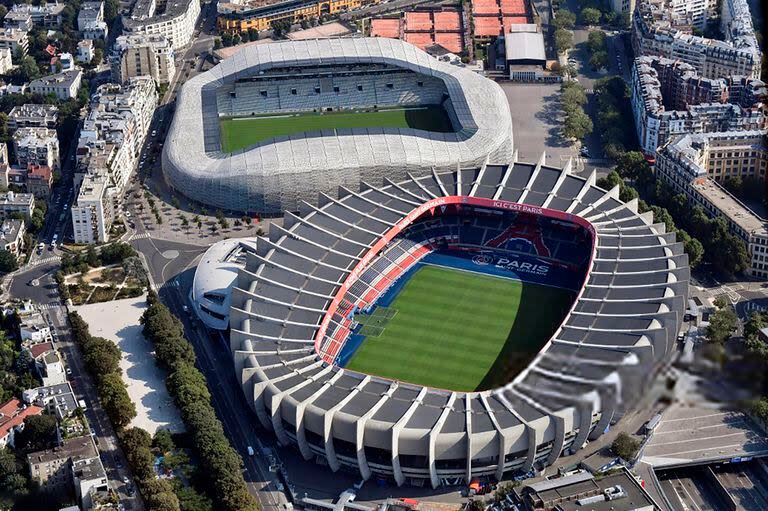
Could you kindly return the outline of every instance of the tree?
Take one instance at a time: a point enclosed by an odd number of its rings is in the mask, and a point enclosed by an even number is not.
[[[120,430],[127,426],[136,415],[136,409],[127,392],[125,386],[119,373],[111,373],[102,377],[98,389],[101,402],[114,427],[118,430]]]
[[[152,440],[148,432],[140,428],[135,427],[124,430],[121,436],[123,450],[135,476],[141,481],[154,477],[154,471],[153,466],[154,458],[150,449]]]
[[[94,376],[97,380],[101,377],[119,371],[119,364],[121,357],[121,351],[114,342],[101,337],[90,337],[87,343],[84,347],[84,353],[83,358],[88,369]]]
[[[576,15],[572,12],[566,9],[561,9],[556,13],[556,17],[552,22],[553,26],[557,29],[571,29],[575,25],[576,19]]]
[[[148,497],[148,501],[152,510],[155,511],[179,511],[181,510],[179,501],[175,494],[171,491],[154,494]]]
[[[744,326],[744,337],[749,340],[758,338],[759,331],[767,326],[766,317],[762,312],[757,311],[753,311],[750,315]]]
[[[14,271],[19,268],[17,257],[7,250],[0,250],[0,272],[8,273]]]
[[[736,329],[738,324],[738,317],[731,307],[722,307],[710,316],[710,322],[706,330],[707,339],[711,342],[718,343],[722,343],[729,339],[732,334]]]
[[[172,436],[169,430],[165,429],[158,429],[156,432],[152,441],[152,446],[157,449],[161,453],[167,453],[171,451],[175,448],[175,444],[173,440]]]
[[[584,88],[576,82],[565,82],[561,88],[562,93],[561,100],[565,109],[572,107],[585,105],[587,101],[587,97]]]
[[[703,258],[705,252],[702,244],[698,239],[691,237],[685,230],[678,230],[676,233],[679,241],[684,243],[684,250],[688,257],[689,266],[692,268],[698,266]]]
[[[222,42],[221,38],[218,38],[218,37],[214,39],[214,43],[213,48],[215,50],[217,50],[222,48]]]
[[[95,245],[89,245],[86,251],[85,257],[87,262],[90,266],[95,268],[99,266],[101,262],[98,254],[94,246]]]
[[[616,170],[622,178],[634,181],[642,179],[643,177],[653,175],[650,166],[642,153],[638,151],[630,151],[623,154],[617,161]]]
[[[13,497],[27,493],[28,489],[28,482],[25,475],[25,471],[22,470],[13,452],[7,446],[0,449],[0,491]]]
[[[104,6],[104,17],[106,22],[111,25],[114,20],[117,16],[119,11],[119,0],[106,0]]]
[[[19,59],[15,59],[17,66],[7,75],[14,84],[19,85],[27,83],[42,76],[41,75],[40,69],[32,56],[27,55]]]
[[[595,51],[591,56],[589,60],[589,64],[593,69],[598,70],[607,67],[608,63],[608,56],[607,52],[603,51]]]
[[[558,53],[563,53],[572,47],[573,41],[573,36],[571,32],[565,29],[560,28],[555,31],[554,35],[555,41],[555,47]]]
[[[55,416],[44,414],[27,417],[24,421],[24,429],[16,435],[15,442],[16,449],[30,452],[49,448],[56,441],[57,422]]]
[[[593,129],[593,123],[587,114],[581,109],[580,109],[566,116],[563,128],[563,133],[565,137],[580,140],[584,139]]]
[[[600,23],[601,13],[598,9],[590,7],[586,7],[581,10],[580,17],[583,24],[588,25],[596,25]]]
[[[640,448],[640,442],[625,432],[620,432],[611,445],[611,449],[614,454],[626,461],[632,461]]]

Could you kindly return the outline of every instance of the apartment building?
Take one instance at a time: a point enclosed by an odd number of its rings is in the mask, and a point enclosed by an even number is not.
[[[23,3],[14,4],[5,17],[17,15],[20,17],[29,17],[34,25],[44,28],[55,29],[59,28],[62,22],[63,11],[67,5],[64,3],[53,2],[51,3],[43,3],[39,5],[35,5]]]
[[[82,72],[79,68],[46,76],[30,82],[29,90],[33,93],[44,95],[53,94],[60,100],[67,100],[72,99],[76,96],[81,84],[82,78]]]
[[[83,34],[83,38],[87,40],[99,39],[106,39],[108,35],[108,28],[107,24],[104,20],[104,3],[101,1],[88,1],[82,3],[77,20],[78,30]]]
[[[59,143],[56,131],[52,129],[39,127],[26,127],[24,128],[18,128],[13,135],[13,142],[18,166],[25,168],[32,166],[45,166],[52,169],[59,168]]]
[[[21,316],[19,324],[19,333],[23,345],[35,344],[52,341],[52,334],[50,326],[43,316],[38,310],[23,316]]]
[[[170,0],[161,3],[156,0],[137,0],[129,16],[123,16],[122,22],[123,26],[123,34],[128,35],[140,34],[154,36],[164,36],[169,42],[173,50],[178,50],[188,45],[193,37],[195,24],[201,10],[199,0]]]
[[[69,382],[66,382],[58,384],[38,387],[24,390],[22,394],[22,398],[25,403],[43,408],[48,413],[54,415],[60,420],[73,415],[78,407],[77,400]]]
[[[695,12],[696,18],[706,24],[707,13],[712,7],[704,2],[700,3],[693,0],[681,0],[676,15],[674,6],[677,0],[640,0],[636,5],[632,29],[632,43],[635,55],[653,55],[682,61],[694,67],[700,76],[708,78],[723,78],[736,75],[758,78],[760,73],[761,51],[756,39],[747,0],[721,0],[721,28],[726,40],[716,40],[693,35],[690,28],[700,26],[692,20]]]
[[[289,0],[285,1],[273,0],[235,0],[228,2],[218,2],[217,7],[217,27],[219,31],[233,34],[240,33],[253,29],[261,31],[272,29],[272,22],[283,21],[297,23],[304,19],[318,19],[324,15],[335,15],[372,5],[378,4],[381,0]]]
[[[75,180],[79,190],[71,211],[75,241],[79,243],[96,243],[106,241],[117,210],[131,173],[135,170],[142,145],[147,134],[154,110],[157,104],[157,94],[154,81],[148,76],[128,79],[124,85],[108,84],[100,86],[92,99],[89,113],[83,124],[78,143],[78,167]]]
[[[5,250],[18,257],[22,252],[24,248],[24,235],[26,231],[24,220],[6,219],[0,223],[0,250]]]
[[[12,51],[8,48],[0,48],[0,74],[4,75],[10,71],[13,67],[12,56]]]
[[[158,85],[170,83],[175,75],[174,51],[172,46],[166,37],[159,35],[131,35],[118,37],[115,43],[113,53],[110,59],[114,79],[124,84],[130,78],[141,76],[150,76]]]
[[[29,41],[27,31],[14,28],[2,28],[0,31],[0,49],[5,48],[9,49],[14,55],[20,50],[21,52],[26,53],[29,47]]]
[[[32,213],[34,206],[34,195],[27,193],[16,193],[12,191],[9,191],[4,193],[0,193],[0,217],[4,218],[8,217],[11,213],[17,212],[22,214],[27,218],[31,218]]]
[[[653,156],[658,148],[675,136],[693,133],[763,129],[768,123],[764,110],[768,90],[762,81],[740,77],[724,79],[708,79],[699,76],[693,67],[686,63],[665,58],[645,56],[635,59],[630,85],[632,106],[636,129],[642,150],[649,156]]]
[[[675,139],[659,150],[655,167],[657,176],[677,193],[683,193],[695,203],[701,205],[709,215],[722,217],[727,221],[730,231],[742,239],[747,246],[750,257],[750,266],[747,273],[756,278],[768,279],[768,222],[719,185],[727,177],[754,177],[765,185],[768,166],[768,148],[766,141],[767,130],[689,134]]]
[[[14,107],[10,112],[8,116],[8,126],[10,130],[14,131],[20,128],[41,128],[56,129],[58,118],[58,108],[54,105],[28,103],[26,104]]]
[[[97,486],[107,486],[106,475],[99,459],[99,454],[90,436],[84,436],[64,440],[59,446],[49,449],[28,454],[27,458],[32,482],[37,484],[42,492],[65,495],[69,493],[74,485],[76,493],[81,494],[82,488],[78,489],[81,484],[87,486],[91,482]],[[86,471],[82,470],[84,466],[93,468]]]
[[[95,56],[95,48],[92,40],[83,40],[78,42],[76,55],[75,57],[78,62],[85,64],[91,63],[91,62]]]

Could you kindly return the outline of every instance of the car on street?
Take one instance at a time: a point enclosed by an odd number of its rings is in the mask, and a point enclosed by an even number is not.
[[[590,155],[588,148],[584,147],[583,146],[580,150],[580,155],[584,157],[589,157]]]
[[[130,483],[130,479],[126,476],[122,476],[124,477],[122,479],[123,483],[128,484]]]
[[[67,368],[66,370],[66,374],[67,376],[71,376],[72,375],[72,371],[71,368]]]

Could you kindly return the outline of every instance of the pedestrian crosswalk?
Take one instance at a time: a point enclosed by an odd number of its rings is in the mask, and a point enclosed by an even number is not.
[[[61,256],[50,256],[52,257],[48,257],[41,259],[37,260],[32,263],[33,265],[37,265],[46,264],[52,262],[59,262],[61,258],[59,257]]]
[[[131,235],[128,239],[129,241],[141,239],[145,239],[150,238],[150,233],[144,233]]]
[[[39,304],[38,307],[39,310],[47,310],[59,307],[61,307],[63,303],[56,301],[45,304]]]

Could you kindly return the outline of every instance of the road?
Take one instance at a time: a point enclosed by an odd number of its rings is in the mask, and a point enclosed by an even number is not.
[[[101,460],[107,473],[110,488],[116,491],[126,510],[143,510],[144,506],[137,492],[132,489],[132,483],[126,485],[123,478],[133,479],[126,460],[106,413],[101,406],[93,381],[85,369],[79,350],[73,339],[65,307],[53,307],[47,311],[48,320],[52,327],[59,351],[71,373],[68,377],[77,400],[84,400],[86,404],[85,416],[95,434],[94,438],[100,453]]]
[[[661,484],[675,511],[727,511],[728,509],[706,482],[700,468],[691,468],[670,471],[662,473],[659,477]]]

